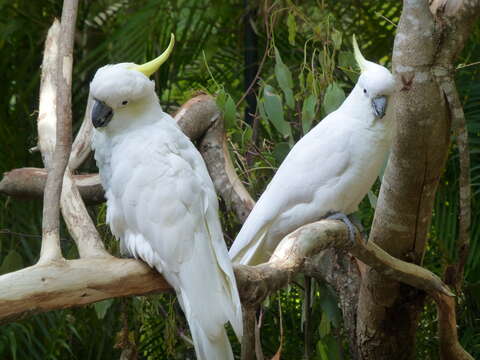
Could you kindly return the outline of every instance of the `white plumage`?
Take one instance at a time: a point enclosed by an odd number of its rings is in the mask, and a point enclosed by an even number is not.
[[[362,70],[361,76],[351,93],[339,108],[320,122],[295,145],[285,159],[250,214],[230,249],[230,255],[233,262],[252,265],[267,261],[282,238],[302,225],[318,220],[331,213],[351,214],[356,211],[360,202],[372,186],[384,163],[390,147],[393,127],[392,119],[383,116],[385,112],[386,98],[394,92],[394,78],[386,68],[365,60],[359,51],[354,39],[356,58]]]
[[[242,321],[241,306],[235,279],[223,236],[218,214],[218,206],[216,194],[202,157],[170,116],[162,111],[154,91],[154,83],[143,74],[133,69],[133,64],[107,65],[98,70],[90,86],[91,94],[95,100],[92,118],[96,127],[92,143],[107,201],[107,221],[114,235],[120,240],[122,252],[144,261],[161,272],[175,290],[189,324],[198,359],[218,360],[233,359],[231,347],[223,324],[229,321],[238,337],[242,337]]]

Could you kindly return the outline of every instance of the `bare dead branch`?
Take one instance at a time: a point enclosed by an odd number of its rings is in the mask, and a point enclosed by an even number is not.
[[[58,95],[58,68],[59,48],[61,33],[61,27],[56,19],[48,33],[46,42],[43,62],[40,95],[40,101],[38,125],[39,135],[39,146],[42,151],[42,156],[47,169],[49,170],[45,187],[44,198],[42,232],[42,243],[40,261],[46,262],[50,260],[55,260],[62,259],[59,234],[59,202],[61,187],[61,176],[59,180],[54,172],[53,165],[56,151],[60,156],[61,148],[56,146],[57,129],[56,102]]]
[[[112,256],[106,250],[99,234],[87,210],[73,179],[70,169],[67,166],[63,180],[63,188],[61,198],[61,207],[63,216],[68,229],[77,246],[81,258],[96,257],[108,257]]]
[[[173,116],[175,120],[184,133],[189,137],[192,142],[200,139],[212,125],[216,122],[220,115],[220,111],[217,106],[214,98],[206,94],[202,94],[194,97],[181,106]]]
[[[269,294],[285,286],[292,281],[296,274],[313,272],[312,266],[305,266],[307,259],[313,258],[324,250],[333,247],[347,250],[358,259],[385,275],[431,294],[440,292],[449,296],[454,296],[439,277],[426,269],[417,265],[396,259],[371,242],[364,244],[359,236],[354,244],[349,241],[347,227],[339,221],[327,220],[322,220],[301,227],[284,238],[277,247],[268,262],[254,266],[245,266],[239,265],[235,266],[235,270],[243,303],[247,306],[256,306]]]
[[[71,83],[73,59],[73,43],[75,28],[76,14],[78,2],[65,1],[62,16],[62,23],[58,30],[58,22],[52,26],[57,32],[59,48],[56,67],[47,50],[45,52],[45,62],[48,67],[44,70],[46,75],[42,77],[40,113],[45,116],[39,118],[39,136],[41,145],[45,143],[47,145],[41,147],[45,165],[55,177],[51,182],[54,189],[48,199],[46,195],[44,201],[44,210],[52,215],[45,217],[46,227],[44,234],[44,240],[52,239],[58,245],[58,229],[59,219],[52,221],[53,213],[59,213],[57,198],[59,196],[63,215],[71,234],[75,241],[82,257],[89,256],[109,256],[82,201],[67,165],[69,157],[74,166],[79,165],[88,154],[91,132],[91,125],[88,121],[88,104],[86,118],[75,142],[75,147],[71,153]],[[42,245],[41,262],[49,261],[52,257],[43,255],[48,242],[43,240]],[[57,71],[56,88],[52,85],[53,71]],[[56,100],[48,96],[49,86],[53,89]],[[58,179],[56,173],[60,171],[65,174]],[[55,145],[55,152],[52,159],[51,152],[54,143]],[[53,179],[53,177],[47,176],[46,188],[48,188],[49,178]],[[52,107],[57,113],[51,112]],[[62,191],[62,181],[64,186],[64,191]],[[46,114],[41,110],[46,109]]]
[[[156,272],[140,261],[129,259],[120,259],[111,257],[107,259],[85,259],[51,262],[47,264],[39,264],[11,273],[0,276],[0,323],[6,322],[35,313],[93,303],[108,298],[133,295],[143,295],[154,292],[167,291],[171,289],[167,282]]]
[[[48,165],[48,174],[45,188],[42,233],[42,245],[39,263],[44,263],[53,260],[57,260],[62,258],[59,242],[59,224],[60,202],[63,175],[66,168],[71,147],[71,90],[73,55],[73,44],[78,2],[74,0],[65,0],[62,11],[62,17],[58,39],[53,41],[58,43],[58,53],[55,71],[55,78],[56,94],[56,135],[55,148],[51,164]]]
[[[341,221],[323,220],[301,227],[283,239],[268,262],[255,266],[235,265],[235,271],[243,303],[247,307],[255,307],[270,293],[287,285],[297,273],[304,272],[312,276],[318,276],[318,270],[313,266],[315,257],[324,250],[332,247],[346,249],[363,261],[381,272],[431,293],[439,292],[450,295],[449,290],[438,277],[422,267],[395,259],[373,244],[364,245],[359,237],[353,245],[349,240],[347,227]],[[10,310],[14,301],[33,297],[40,311],[48,310],[98,301],[108,296],[100,294],[97,296],[90,292],[98,288],[95,281],[101,282],[103,290],[108,293],[115,292],[116,296],[124,296],[129,294],[150,292],[161,279],[159,275],[137,282],[134,293],[127,287],[115,290],[119,286],[113,273],[133,279],[138,275],[138,271],[122,270],[126,265],[136,263],[140,266],[140,261],[110,258],[108,259],[85,259],[55,262],[44,265],[38,265],[12,273],[0,276],[0,287],[8,290],[0,294],[0,320],[29,310],[31,305],[24,301],[25,305],[15,303],[15,310]],[[72,298],[79,293],[91,294],[77,304]],[[44,276],[48,281],[39,279],[40,275]],[[91,278],[94,283],[84,280]],[[163,284],[161,290],[167,290]],[[149,273],[156,273],[152,269]],[[55,297],[53,304],[51,297]],[[141,264],[142,269],[147,268]]]
[[[3,178],[0,182],[0,194],[7,195],[17,199],[40,199],[43,195],[47,174],[46,169],[36,168],[20,168],[9,171],[3,174]],[[105,202],[104,191],[101,185],[99,175],[97,174],[86,174],[84,175],[73,175],[74,182],[82,198],[87,205],[95,205]]]
[[[53,154],[55,150],[56,128],[56,95],[57,97],[56,79],[58,51],[58,45],[60,30],[60,25],[59,20],[55,19],[47,34],[42,65],[39,104],[39,114],[37,122],[38,132],[38,148],[41,150],[43,161],[46,167],[52,162]]]

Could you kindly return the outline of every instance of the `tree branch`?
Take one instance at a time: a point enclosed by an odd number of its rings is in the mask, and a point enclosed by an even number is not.
[[[340,221],[322,220],[301,227],[283,239],[268,262],[255,266],[235,265],[235,272],[243,304],[248,307],[256,306],[270,293],[287,285],[297,273],[302,272],[312,276],[317,276],[319,271],[316,267],[313,259],[324,250],[330,248],[345,249],[367,264],[381,272],[431,293],[439,292],[447,295],[451,295],[448,289],[436,275],[421,267],[394,258],[372,243],[365,245],[359,236],[354,244],[349,241],[348,228]],[[122,290],[113,290],[119,285],[114,281],[99,277],[98,274],[107,274],[106,277],[112,277],[111,273],[128,274],[120,269],[128,264],[133,263],[144,264],[140,261],[111,258],[107,259],[81,259],[43,265],[36,265],[26,269],[0,276],[0,287],[19,290],[1,292],[0,297],[0,319],[30,310],[31,304],[25,301],[23,305],[15,303],[19,298],[34,297],[41,311],[74,305],[72,297],[81,292],[85,293],[94,287],[86,280],[90,270],[94,280],[103,283],[102,288],[106,293],[115,292],[118,297],[149,292],[156,286],[152,282],[162,281],[160,275],[137,282],[134,293],[126,287]],[[92,296],[81,300],[81,304],[102,300],[104,295]],[[44,281],[33,275],[36,271],[50,280]],[[8,310],[14,302],[16,311]],[[89,269],[80,271],[75,277],[75,270]],[[52,305],[51,301],[52,296],[56,299]]]
[[[3,178],[0,182],[0,193],[18,199],[35,199],[43,196],[47,174],[46,169],[36,168],[20,168],[9,171],[3,174]],[[97,174],[86,174],[82,175],[73,175],[74,182],[79,191],[80,195],[87,205],[96,205],[105,202],[104,191],[101,185],[99,175]]]
[[[206,94],[201,94],[192,98],[182,105],[173,116],[183,133],[189,137],[192,142],[200,139],[212,125],[216,122],[220,115],[220,111],[217,106],[214,98]]]
[[[68,38],[61,38],[62,43],[61,56],[63,60],[61,62],[53,51],[58,40],[47,40],[42,73],[38,126],[39,140],[39,145],[46,168],[55,172],[63,169],[66,161],[78,167],[89,154],[92,127],[89,114],[90,100],[88,104],[84,121],[70,153],[71,139],[71,84],[73,53],[73,37],[75,24],[59,25],[56,20],[49,31],[57,38],[65,31],[71,32]],[[75,185],[70,168],[66,166],[64,170],[63,179],[58,180],[61,193],[60,198],[61,211],[70,233],[75,241],[81,257],[105,257],[109,256],[81,198],[79,191]],[[66,2],[62,21],[74,21],[72,11],[76,11],[77,5]],[[59,144],[58,151],[63,151],[61,156],[51,154],[57,143]],[[44,209],[52,212],[52,203],[44,203]],[[60,71],[57,80],[57,87],[53,83],[53,74]],[[44,184],[35,178],[34,184],[42,186]],[[67,130],[62,129],[66,122],[68,123]],[[41,261],[47,261],[51,258],[44,259],[41,254]],[[55,202],[56,195],[49,200]],[[71,44],[65,45],[65,40]],[[58,229],[58,218],[56,226]],[[65,25],[69,29],[64,29]],[[62,131],[56,128],[60,127]]]
[[[61,142],[62,128],[57,118],[57,106],[62,96],[68,95],[59,93],[61,75],[58,70],[62,68],[63,61],[58,60],[62,57],[60,53],[62,46],[62,27],[56,20],[48,32],[45,51],[42,75],[39,117],[39,138],[40,149],[45,149],[43,156],[48,172],[44,195],[44,201],[42,223],[42,242],[40,258],[39,262],[47,262],[51,260],[58,260],[63,259],[60,248],[59,225],[60,199],[63,171],[65,166],[62,166],[63,154],[68,154],[67,151],[63,151]],[[50,90],[49,98],[45,97],[46,89]],[[50,136],[45,136],[41,131],[42,127]],[[45,102],[49,102],[50,107],[46,106]],[[63,139],[67,144],[69,139]],[[47,109],[44,113],[43,108]]]
[[[85,259],[51,262],[47,264],[39,264],[11,273],[0,276],[0,287],[2,291],[0,295],[0,324],[14,320],[35,313],[94,303],[108,298],[133,295],[144,295],[150,293],[171,290],[169,284],[155,271],[142,262],[131,259],[120,259],[112,257],[99,259]]]

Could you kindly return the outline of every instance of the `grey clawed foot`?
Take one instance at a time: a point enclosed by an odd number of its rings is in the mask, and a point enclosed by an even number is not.
[[[356,238],[355,234],[358,230],[362,239],[366,239],[358,229],[357,229],[356,225],[363,230],[363,227],[360,222],[359,219],[354,216],[351,218],[345,214],[340,212],[336,212],[329,215],[324,219],[336,220],[340,220],[346,224],[348,228],[349,232],[349,240],[353,243],[355,243],[355,238]]]
[[[352,223],[356,228],[356,230],[360,232],[361,239],[365,242],[365,245],[368,241],[368,233],[365,229],[360,219],[357,215],[357,213],[353,213],[353,214],[348,215],[348,217]]]

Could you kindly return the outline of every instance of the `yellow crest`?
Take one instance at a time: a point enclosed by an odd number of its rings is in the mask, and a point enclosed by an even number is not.
[[[167,60],[171,53],[173,49],[175,41],[175,38],[172,32],[170,42],[167,48],[161,55],[154,59],[144,64],[140,65],[134,65],[130,67],[130,69],[138,71],[149,77],[158,70],[161,65]]]

